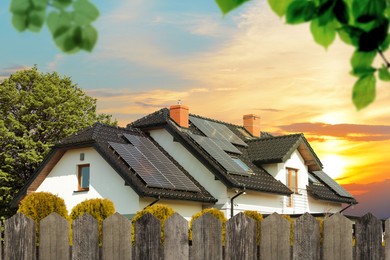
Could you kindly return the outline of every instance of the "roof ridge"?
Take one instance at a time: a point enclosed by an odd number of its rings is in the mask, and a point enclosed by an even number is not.
[[[244,128],[244,126],[231,123],[220,120],[215,119],[203,116],[202,116],[195,114],[190,113],[189,115],[192,116],[202,119],[211,121],[217,123],[219,123],[232,126],[235,127],[239,127]]]
[[[263,137],[247,140],[247,142],[255,142],[265,140],[275,139],[279,139],[291,137],[304,137],[304,134],[302,133],[297,133],[293,134],[283,135],[268,137]]]

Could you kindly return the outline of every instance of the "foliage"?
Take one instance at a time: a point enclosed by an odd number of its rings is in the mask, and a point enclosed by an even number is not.
[[[258,246],[260,243],[261,226],[260,223],[263,219],[263,215],[260,213],[256,211],[248,210],[244,211],[243,213],[246,215],[256,220],[257,224],[257,234],[256,239]]]
[[[212,215],[221,221],[222,227],[222,240],[223,244],[225,240],[226,227],[225,222],[226,224],[227,219],[222,211],[219,210],[215,208],[207,208],[203,210],[202,211],[195,214],[192,217],[189,224],[190,225],[189,234],[189,238],[191,242],[192,240],[192,232],[193,222],[198,218],[202,216],[207,213],[211,214]]]
[[[390,0],[273,0],[268,0],[272,10],[280,17],[285,16],[287,24],[298,24],[306,22],[310,22],[310,29],[315,42],[327,48],[333,43],[337,35],[346,44],[353,46],[355,50],[351,58],[351,63],[352,69],[351,74],[358,78],[353,87],[352,96],[352,100],[356,108],[359,110],[367,106],[375,100],[376,92],[376,82],[377,78],[386,82],[390,81],[390,63],[383,54],[389,48],[390,42],[389,26],[390,20]],[[233,0],[216,0],[221,10],[225,14],[242,4],[245,1]],[[382,57],[383,65],[379,68],[373,66],[373,62],[376,56]]]
[[[36,225],[36,229],[37,233],[37,243],[39,239],[39,222],[46,217],[52,213],[55,212],[66,219],[69,219],[68,212],[64,200],[56,195],[46,192],[35,192],[27,195],[21,202],[19,206],[18,212],[22,213],[35,221]]]
[[[97,198],[95,199],[89,199],[82,202],[76,205],[72,210],[70,216],[71,220],[74,220],[86,213],[90,214],[93,217],[98,221],[99,237],[99,242],[102,243],[102,230],[103,220],[107,218],[115,213],[115,207],[112,201],[108,199]]]
[[[14,212],[9,208],[9,204],[14,196],[31,175],[49,151],[51,146],[59,140],[97,122],[116,124],[116,122],[110,122],[110,116],[104,114],[96,115],[96,100],[88,96],[67,77],[60,77],[56,72],[50,73],[39,73],[37,67],[25,70],[16,72],[7,79],[0,82],[0,145],[1,149],[0,154],[0,216],[11,216]]]
[[[56,44],[62,51],[70,53],[76,52],[80,50],[92,51],[97,40],[98,34],[92,23],[99,17],[99,10],[88,0],[12,0],[10,6],[10,10],[12,14],[12,24],[20,32],[27,30],[34,32],[39,32],[46,23],[52,35],[53,39]]]
[[[132,220],[132,242],[134,243],[135,239],[134,235],[135,231],[134,225],[136,221],[146,214],[149,213],[151,214],[159,220],[161,225],[161,240],[164,241],[164,223],[166,219],[167,219],[175,213],[173,209],[170,207],[166,205],[162,204],[155,204],[147,207],[142,210],[137,212],[135,216]]]

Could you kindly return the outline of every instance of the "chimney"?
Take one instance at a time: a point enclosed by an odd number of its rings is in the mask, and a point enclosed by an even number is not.
[[[248,114],[243,116],[243,124],[244,128],[254,136],[259,137],[260,137],[260,117],[256,115],[252,114]]]
[[[183,105],[179,103],[180,104],[170,106],[170,118],[174,121],[181,127],[188,128],[189,126],[189,109],[188,107]]]

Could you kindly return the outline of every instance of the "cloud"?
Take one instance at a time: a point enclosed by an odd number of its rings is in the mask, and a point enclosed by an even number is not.
[[[386,179],[380,182],[375,182],[364,184],[355,184],[357,183],[347,184],[343,185],[343,187],[350,191],[355,197],[359,203],[359,204],[345,211],[344,214],[350,215],[361,216],[369,212],[370,212],[379,218],[386,219],[390,216],[390,208],[386,206],[390,204],[388,201],[390,197],[390,180]]]
[[[292,123],[294,124],[282,125],[278,126],[278,128],[286,132],[302,132],[306,133],[310,135],[327,136],[334,137],[339,137],[346,140],[353,141],[379,141],[390,140],[390,125],[373,125],[351,124],[335,124],[335,125],[323,123]]]
[[[12,74],[20,70],[22,70],[29,69],[30,67],[22,65],[15,65],[17,66],[12,66],[6,67],[2,69],[0,69],[0,79],[4,79],[9,77]]]

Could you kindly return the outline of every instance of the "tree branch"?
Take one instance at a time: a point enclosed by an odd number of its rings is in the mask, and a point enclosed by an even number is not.
[[[378,52],[382,58],[385,63],[385,65],[389,68],[390,68],[390,64],[388,60],[386,58],[381,50],[378,50]]]

